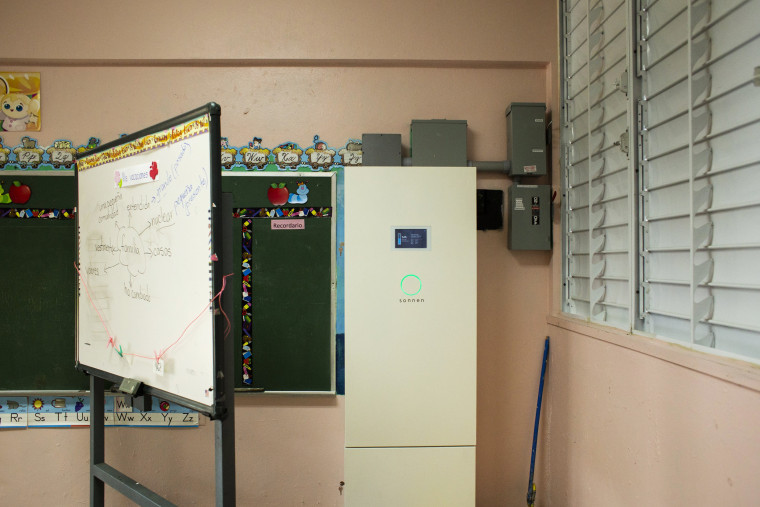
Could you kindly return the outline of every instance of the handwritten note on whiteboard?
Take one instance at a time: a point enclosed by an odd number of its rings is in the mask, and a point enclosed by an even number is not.
[[[133,378],[152,386],[205,405],[213,405],[214,368],[211,264],[213,255],[211,241],[210,140],[207,115],[189,122],[80,159],[78,165],[79,284],[77,358],[80,364],[126,378]]]

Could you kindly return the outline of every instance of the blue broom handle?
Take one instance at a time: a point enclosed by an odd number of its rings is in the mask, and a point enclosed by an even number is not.
[[[548,335],[545,341],[539,389],[533,435],[533,441],[531,455],[530,475],[529,484],[529,488],[533,489],[533,482],[535,462],[539,424],[541,407],[545,373],[546,369],[550,340]]]

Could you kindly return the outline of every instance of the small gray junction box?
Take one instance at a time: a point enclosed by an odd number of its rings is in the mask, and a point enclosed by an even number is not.
[[[552,250],[551,198],[551,185],[522,185],[512,184],[508,190],[508,248],[512,250]]]
[[[544,176],[547,171],[546,135],[546,107],[544,103],[511,103],[506,111],[507,151],[507,156],[511,163],[509,176]]]
[[[369,166],[402,166],[401,134],[363,134],[362,139],[362,146],[363,156],[362,165]]]
[[[467,166],[467,122],[463,120],[412,120],[410,132],[412,166],[443,166],[454,167]]]

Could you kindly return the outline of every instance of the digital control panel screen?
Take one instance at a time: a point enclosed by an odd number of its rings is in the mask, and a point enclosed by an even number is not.
[[[397,228],[393,228],[394,233],[393,237],[394,245],[394,249],[430,249],[430,239],[429,235],[430,231],[430,227],[408,228]]]

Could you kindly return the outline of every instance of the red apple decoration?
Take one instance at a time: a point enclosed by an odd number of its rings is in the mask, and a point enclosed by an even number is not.
[[[286,187],[286,183],[279,183],[281,184],[272,183],[271,188],[269,188],[267,192],[267,196],[270,202],[275,206],[280,206],[286,204],[288,200],[289,195],[289,191]]]
[[[18,181],[14,181],[10,187],[8,193],[12,202],[16,204],[24,204],[30,200],[31,194],[31,190],[29,186],[25,184],[22,184]]]

